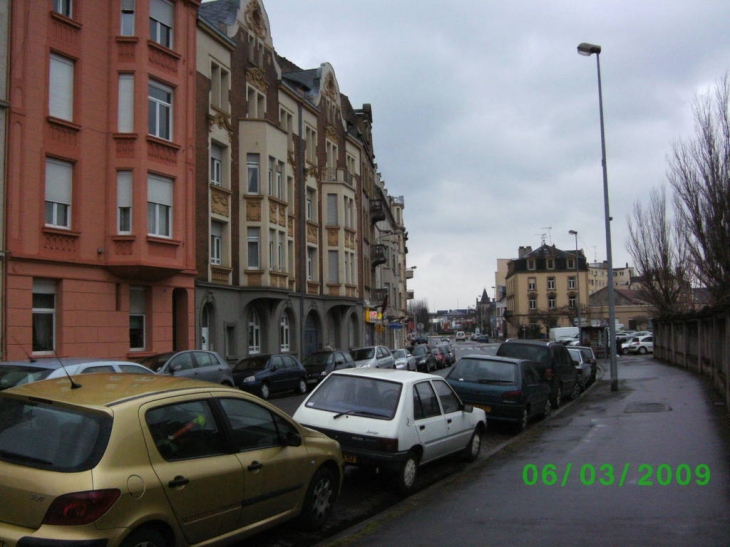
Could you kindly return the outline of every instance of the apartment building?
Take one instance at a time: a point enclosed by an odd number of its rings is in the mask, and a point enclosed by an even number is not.
[[[4,221],[5,217],[4,206],[4,201],[6,181],[6,161],[8,118],[8,79],[9,59],[8,55],[9,41],[9,27],[10,5],[9,0],[0,0],[0,359],[4,358],[5,354],[4,336],[5,312],[4,282],[5,276],[5,238]]]
[[[608,271],[607,262],[597,262],[589,264],[588,280],[589,294],[593,294],[600,291],[608,286]],[[614,266],[613,270],[614,280],[614,287],[629,290],[635,290],[639,288],[633,268],[626,264],[626,267],[618,267]]]
[[[384,321],[382,317],[371,324],[370,309],[383,305],[376,274],[382,252],[375,225],[397,211],[394,226],[403,232],[402,204],[389,203],[378,187],[372,140],[372,109],[367,103],[357,110],[340,90],[334,67],[325,62],[314,68],[300,68],[276,52],[271,35],[271,25],[263,3],[257,0],[203,2],[198,13],[197,44],[197,100],[195,118],[199,129],[196,141],[197,171],[195,220],[197,239],[196,344],[216,350],[230,361],[255,353],[293,352],[302,357],[323,346],[350,348],[365,344]],[[406,260],[399,255],[399,266]]]
[[[9,36],[9,72],[6,201],[4,205],[6,274],[3,355],[7,359],[62,356],[131,357],[147,353],[192,347],[195,343],[195,43],[198,0],[41,0],[11,2]]]
[[[519,248],[517,259],[510,260],[507,264],[507,273],[505,277],[506,291],[506,303],[503,317],[506,337],[515,337],[519,336],[536,337],[547,334],[549,327],[570,326],[577,317],[579,304],[582,313],[588,301],[588,285],[587,281],[588,267],[583,251],[563,251],[552,245],[544,244],[535,250],[528,246]]]

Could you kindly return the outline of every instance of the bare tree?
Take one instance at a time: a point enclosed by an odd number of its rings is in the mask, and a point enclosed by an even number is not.
[[[691,287],[692,269],[687,250],[687,238],[681,234],[677,223],[673,222],[667,212],[666,190],[663,186],[651,190],[648,203],[645,208],[638,202],[634,203],[633,218],[628,219],[629,236],[627,242],[627,250],[631,256],[640,279],[642,296],[651,308],[654,314],[659,316],[686,311],[691,307]]]
[[[730,82],[727,75],[716,86],[712,92],[698,97],[694,104],[695,133],[692,139],[675,143],[671,157],[668,178],[675,192],[675,212],[680,235],[684,238],[700,284],[708,289],[714,305],[721,306],[730,304],[730,110]]]
[[[429,313],[428,304],[426,299],[410,300],[408,306],[408,314],[413,317],[416,325],[423,324],[426,331],[428,331],[428,327],[430,318]]]

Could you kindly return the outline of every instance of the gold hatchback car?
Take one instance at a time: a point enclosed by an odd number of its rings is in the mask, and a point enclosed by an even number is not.
[[[0,394],[0,546],[166,547],[201,544],[210,545],[238,540],[295,517],[304,529],[313,530],[323,526],[341,489],[342,457],[339,444],[320,433],[305,428],[267,402],[236,389],[204,382],[164,376],[110,373],[47,380],[12,388]]]

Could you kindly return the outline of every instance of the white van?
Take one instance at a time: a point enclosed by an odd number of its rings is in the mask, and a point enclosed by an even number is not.
[[[466,335],[464,331],[459,331],[456,333],[455,340],[456,341],[466,341]]]

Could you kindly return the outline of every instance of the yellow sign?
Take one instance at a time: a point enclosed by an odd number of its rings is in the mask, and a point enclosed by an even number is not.
[[[382,313],[372,309],[366,308],[365,313],[365,318],[366,322],[371,323],[376,323],[382,320]]]

